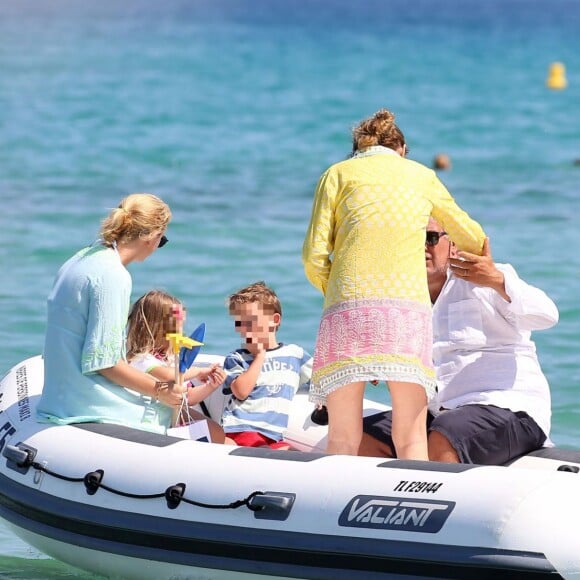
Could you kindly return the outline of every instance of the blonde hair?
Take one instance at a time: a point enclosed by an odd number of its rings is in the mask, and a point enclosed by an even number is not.
[[[262,281],[259,281],[241,289],[229,296],[227,303],[230,314],[235,314],[239,305],[250,303],[258,303],[264,312],[271,314],[278,314],[282,315],[282,309],[281,304],[275,292]]]
[[[166,358],[168,347],[166,334],[177,332],[177,322],[172,311],[175,305],[183,306],[182,302],[173,296],[161,290],[152,290],[140,297],[133,305],[128,318],[127,337],[127,358],[130,362],[135,356],[145,353],[156,354]]]
[[[387,109],[381,109],[372,116],[360,122],[352,131],[353,137],[353,152],[377,145],[383,146],[395,150],[404,147],[406,144],[404,136],[402,132],[394,122],[396,116]]]
[[[111,246],[120,241],[132,241],[136,239],[142,239],[147,240],[152,238],[160,232],[165,230],[171,219],[171,212],[167,204],[155,195],[144,193],[135,193],[124,198],[117,208],[113,209],[107,218],[102,221],[100,235],[105,246]]]

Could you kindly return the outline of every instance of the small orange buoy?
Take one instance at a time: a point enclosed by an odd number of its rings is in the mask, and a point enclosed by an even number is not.
[[[567,83],[565,70],[565,66],[559,62],[555,62],[550,65],[548,75],[546,82],[546,86],[551,89],[558,90],[563,89],[567,87]]]

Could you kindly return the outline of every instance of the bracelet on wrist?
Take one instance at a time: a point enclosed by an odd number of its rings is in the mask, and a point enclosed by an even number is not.
[[[175,383],[175,381],[157,381],[156,380],[154,390],[155,388],[155,401],[158,402],[159,400],[160,391],[163,389],[168,389],[172,387]]]

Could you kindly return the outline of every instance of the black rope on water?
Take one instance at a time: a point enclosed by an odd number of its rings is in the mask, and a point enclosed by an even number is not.
[[[244,499],[234,501],[228,504],[212,504],[200,502],[183,497],[185,489],[185,483],[177,484],[168,488],[164,492],[151,494],[136,494],[116,489],[101,482],[104,475],[104,470],[98,470],[88,473],[83,477],[70,477],[53,471],[41,464],[33,461],[30,466],[36,470],[40,471],[58,479],[74,483],[83,483],[89,496],[95,494],[98,489],[102,489],[119,496],[135,499],[155,499],[166,498],[169,509],[173,509],[183,502],[193,506],[211,509],[236,509],[245,505],[250,511],[258,511],[264,508],[260,506],[255,506],[251,504],[252,499],[259,495],[265,495],[260,491],[255,491],[250,494]]]

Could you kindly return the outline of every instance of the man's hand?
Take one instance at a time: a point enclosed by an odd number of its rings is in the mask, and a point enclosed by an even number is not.
[[[449,258],[450,267],[454,275],[478,286],[489,287],[497,291],[507,302],[512,302],[505,290],[505,281],[503,273],[497,269],[493,260],[490,249],[489,238],[485,238],[481,256],[462,251],[458,252],[458,258]]]

